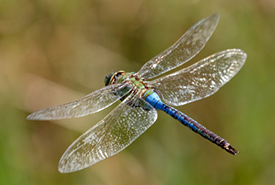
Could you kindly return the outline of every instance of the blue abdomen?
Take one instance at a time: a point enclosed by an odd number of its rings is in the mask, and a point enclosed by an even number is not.
[[[148,95],[145,100],[149,103],[156,109],[161,110],[165,112],[171,116],[175,119],[176,119],[186,126],[187,126],[194,131],[197,132],[197,129],[193,123],[186,119],[188,116],[184,114],[176,109],[167,105],[162,102],[159,96],[156,92],[151,93],[153,94]],[[145,95],[146,97],[146,92]]]
[[[172,117],[178,120],[179,122],[188,127],[195,132],[199,134],[205,138],[216,144],[227,151],[228,152],[235,155],[239,152],[231,146],[227,141],[222,138],[206,128],[188,116],[174,108],[163,103],[160,98],[158,94],[154,91],[148,90],[144,95],[144,99],[149,103],[156,109],[164,111]]]
[[[144,96],[146,101],[156,109],[162,110],[163,103],[160,98],[158,94],[156,92],[149,90],[144,94]]]

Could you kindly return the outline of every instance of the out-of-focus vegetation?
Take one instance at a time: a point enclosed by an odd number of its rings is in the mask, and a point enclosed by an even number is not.
[[[174,0],[170,1],[162,0],[118,0],[114,1],[106,0],[0,0],[0,114],[1,118],[0,135],[0,184],[13,185],[50,185],[60,184],[133,185],[149,184],[156,185],[172,184],[237,185],[270,185],[275,183],[275,116],[274,112],[275,72],[275,0],[252,0],[226,1],[202,0],[190,1]],[[184,127],[170,117],[160,112],[157,122],[128,148],[119,154],[82,171],[71,174],[60,174],[57,170],[58,161],[65,150],[81,133],[89,128],[106,115],[111,109],[83,118],[52,122],[25,121],[25,117],[31,112],[44,108],[73,100],[102,87],[105,75],[116,70],[136,71],[148,60],[171,45],[189,28],[199,20],[214,13],[219,13],[221,17],[219,25],[203,51],[188,64],[199,60],[213,53],[230,48],[241,48],[248,54],[247,62],[237,76],[235,77],[216,94],[206,99],[178,108],[226,139],[242,153],[233,156]]]

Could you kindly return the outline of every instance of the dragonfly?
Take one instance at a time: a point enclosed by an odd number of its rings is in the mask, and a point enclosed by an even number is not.
[[[247,57],[246,53],[239,49],[228,49],[214,54],[198,62],[171,74],[159,77],[158,76],[171,70],[187,62],[200,52],[213,33],[219,21],[219,14],[214,14],[201,20],[193,26],[177,41],[171,46],[154,57],[142,66],[138,72],[126,72],[121,70],[106,76],[104,80],[106,86],[87,95],[80,99],[64,104],[44,109],[30,114],[26,119],[33,120],[55,120],[80,117],[98,112],[108,107],[118,101],[122,101],[109,114],[73,142],[64,153],[60,160],[58,168],[61,173],[67,173],[81,170],[118,153],[127,147],[150,127],[157,119],[157,110],[164,112],[203,137],[214,143],[231,154],[235,155],[239,152],[233,147],[227,141],[172,106],[179,106],[205,98],[217,92],[219,88],[225,84],[241,69],[245,62]]]

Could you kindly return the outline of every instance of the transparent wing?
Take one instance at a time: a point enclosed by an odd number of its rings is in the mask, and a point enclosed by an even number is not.
[[[157,113],[155,109],[149,104],[142,99],[140,99],[133,95],[129,95],[125,100],[110,113],[101,121],[85,133],[78,138],[65,152],[61,158],[59,164],[59,171],[63,173],[67,173],[76,171],[90,166],[100,161],[116,154],[121,151],[129,145],[136,139],[156,121],[157,117]],[[130,104],[133,105],[134,104],[139,106],[130,106]]]
[[[174,44],[153,58],[142,66],[138,73],[143,77],[149,79],[159,75],[177,67],[183,64],[188,61],[192,58],[203,48],[210,37],[214,31],[217,25],[219,20],[219,14],[214,14],[202,20],[197,23],[192,27]]]
[[[127,84],[113,84],[115,85],[110,85],[98,90],[91,93],[78,100],[61,105],[56,106],[41,110],[33,113],[28,116],[27,119],[34,120],[53,120],[69,118],[73,118],[85,116],[99,111],[113,104],[114,103],[130,91],[131,87]]]
[[[241,68],[245,62],[247,55],[242,50],[238,49],[230,49],[215,54],[208,57],[194,64],[189,67],[174,73],[152,81],[153,87],[160,91],[163,97],[164,102],[171,105],[178,106],[201,99],[209,96],[216,92],[221,87],[231,79]]]

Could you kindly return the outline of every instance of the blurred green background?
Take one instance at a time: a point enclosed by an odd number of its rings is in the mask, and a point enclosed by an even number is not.
[[[192,1],[174,0],[137,0],[133,1],[125,0],[19,0],[0,0],[0,114],[1,118],[0,135],[0,184],[13,185],[44,185],[55,184],[138,185],[144,184],[161,185],[167,184],[242,185],[275,184],[275,131],[274,97],[275,87],[274,83],[275,53],[275,0],[240,0],[236,1],[216,0],[196,0]],[[33,111],[74,100],[104,86],[103,80],[106,74],[122,69],[126,71],[137,71],[148,60],[171,45],[188,29],[198,21],[214,13],[219,13],[221,17],[218,27],[206,46],[188,65],[212,54],[230,48],[239,48],[247,52],[248,56],[246,63],[240,72],[216,94],[211,97],[177,108],[226,139],[242,153],[233,156],[186,128],[170,117],[161,112],[156,123],[129,147],[119,154],[82,171],[70,174],[60,174],[57,169],[59,159],[68,146],[83,132],[103,118],[113,107],[96,114],[83,118],[52,122],[38,122],[25,120],[26,116]]]

